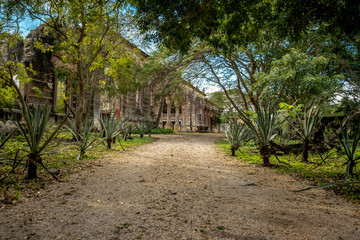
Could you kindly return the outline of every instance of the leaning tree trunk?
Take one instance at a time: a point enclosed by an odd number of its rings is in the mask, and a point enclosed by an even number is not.
[[[156,120],[155,125],[157,127],[158,127],[163,114],[162,115],[163,111],[163,104],[165,99],[165,95],[163,95],[160,101],[160,105]]]
[[[271,149],[267,146],[263,146],[261,147],[260,148],[260,155],[263,160],[263,166],[270,166],[270,161]]]
[[[302,161],[304,162],[308,162],[308,158],[309,146],[309,141],[308,139],[304,139],[303,142],[303,146],[302,157]]]

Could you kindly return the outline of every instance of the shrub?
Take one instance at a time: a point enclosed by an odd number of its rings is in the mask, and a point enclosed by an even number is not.
[[[147,127],[145,121],[140,121],[140,123],[136,125],[136,129],[137,129],[140,135],[140,138],[143,138],[145,131],[147,131]]]
[[[269,160],[271,155],[270,142],[276,135],[275,130],[276,127],[277,113],[276,111],[272,111],[270,107],[267,108],[263,107],[259,107],[255,113],[250,114],[243,112],[240,117],[248,127],[255,137],[259,146],[261,158],[263,159],[263,166],[269,166],[270,162]]]
[[[357,163],[360,159],[360,156],[356,156],[356,150],[358,146],[358,144],[360,140],[360,126],[356,126],[353,132],[348,133],[348,131],[344,130],[340,124],[343,139],[341,143],[344,149],[346,155],[347,161],[346,173],[345,180],[347,180],[349,176],[353,176],[353,170]],[[351,141],[352,139],[352,143],[351,145]]]
[[[151,130],[152,134],[172,134],[176,133],[171,129],[159,128],[155,128]]]
[[[116,138],[122,133],[126,126],[126,120],[123,118],[116,119],[116,115],[114,113],[112,117],[103,115],[100,120],[101,126],[102,126],[102,130],[105,136],[108,148],[111,149],[111,145],[112,141]]]
[[[45,135],[49,122],[50,115],[51,111],[51,107],[46,104],[46,106],[42,108],[38,105],[39,106],[31,106],[25,105],[25,109],[23,109],[24,126],[18,121],[13,121],[13,122],[21,134],[24,138],[28,148],[28,152],[27,159],[28,159],[27,166],[28,171],[27,176],[28,179],[32,179],[37,178],[37,165],[42,165],[46,169],[42,162],[42,158],[41,156],[44,149],[48,146],[52,139],[56,136],[59,131],[61,127],[65,122],[69,115],[69,113],[67,113],[64,119],[52,132],[49,137]]]
[[[92,139],[90,135],[93,128],[93,121],[91,121],[87,118],[85,119],[85,123],[82,131],[79,135],[77,132],[76,123],[76,117],[73,121],[69,121],[67,126],[66,127],[71,133],[75,142],[75,146],[78,151],[78,155],[77,155],[76,159],[81,159],[84,155],[87,149],[92,147],[92,144],[98,139]]]
[[[230,144],[230,145],[232,156],[235,156],[235,152],[241,145],[244,140],[246,140],[246,139],[248,135],[248,129],[245,124],[242,124],[238,123],[237,119],[232,119],[230,122],[229,127],[225,132],[226,139],[227,139]]]
[[[158,128],[154,128],[151,130],[151,134],[173,134],[175,133],[172,129]],[[139,130],[135,129],[137,130],[133,130],[132,133],[135,134],[140,134]]]

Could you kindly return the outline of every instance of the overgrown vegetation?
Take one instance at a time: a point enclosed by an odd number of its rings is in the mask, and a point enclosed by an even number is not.
[[[258,107],[255,112],[251,113],[243,112],[240,116],[241,120],[245,123],[252,133],[255,138],[257,143],[259,146],[260,154],[263,161],[263,166],[269,166],[270,162],[269,160],[271,152],[270,146],[270,142],[276,135],[275,130],[277,117],[276,112],[269,107],[265,108],[266,107]]]
[[[71,173],[78,170],[91,167],[97,164],[97,161],[103,157],[115,154],[119,152],[126,151],[133,147],[152,142],[154,138],[133,136],[131,140],[124,141],[122,138],[118,138],[122,145],[116,143],[112,145],[112,149],[110,151],[105,144],[94,143],[97,139],[101,139],[101,132],[90,132],[92,121],[86,121],[83,126],[82,135],[74,135],[74,129],[70,130],[69,126],[61,128],[58,133],[47,146],[48,150],[41,155],[41,163],[57,178],[61,180],[66,180]],[[0,201],[4,203],[11,203],[18,200],[21,195],[26,194],[32,194],[33,190],[38,190],[55,179],[43,168],[37,169],[37,178],[33,179],[25,179],[26,174],[24,172],[27,167],[26,161],[18,161],[25,158],[28,147],[27,140],[21,134],[8,139],[0,150]],[[48,138],[58,126],[57,123],[47,127],[43,135]],[[69,121],[75,126],[75,121]],[[42,145],[45,141],[44,139],[41,140]],[[84,146],[88,146],[84,152]],[[83,142],[84,138],[89,140]]]
[[[39,106],[31,106],[25,105],[26,108],[23,111],[23,116],[25,124],[24,123],[24,127],[19,120],[13,122],[17,128],[24,139],[27,146],[26,153],[27,153],[25,157],[27,161],[26,165],[27,169],[27,177],[25,178],[32,179],[37,178],[37,168],[40,164],[44,169],[48,169],[43,165],[42,159],[43,153],[45,149],[50,143],[65,122],[70,113],[68,113],[59,125],[47,136],[45,134],[47,128],[49,124],[49,121],[51,108],[47,104],[42,108]]]
[[[232,155],[243,143],[242,130],[235,125],[240,118],[252,133],[254,146],[249,145],[240,151],[239,156],[250,161],[262,159],[263,164],[313,181],[318,184],[332,181],[358,179],[359,175],[356,165],[359,159],[358,155],[360,105],[359,48],[359,4],[352,1],[317,1],[295,2],[290,0],[268,1],[224,1],[165,1],[153,0],[151,4],[146,1],[72,1],[0,1],[0,8],[0,56],[0,105],[19,106],[26,123],[14,122],[20,133],[20,137],[12,138],[2,134],[0,140],[1,152],[4,156],[0,166],[3,182],[11,180],[11,172],[15,177],[20,169],[27,170],[27,179],[37,178],[37,166],[42,165],[46,169],[54,165],[45,152],[47,147],[57,152],[71,140],[75,149],[65,147],[64,152],[71,151],[76,161],[91,155],[95,143],[102,135],[93,131],[93,120],[82,118],[89,115],[93,98],[87,97],[106,90],[109,96],[117,97],[123,93],[156,83],[161,90],[157,100],[160,104],[155,126],[159,124],[166,95],[175,90],[183,77],[189,81],[204,81],[220,88],[222,92],[213,96],[229,111],[228,116],[235,119],[227,133]],[[53,46],[41,43],[41,39],[34,44],[35,49],[47,54],[54,51],[63,52],[60,60],[63,73],[57,71],[57,77],[64,76],[63,83],[72,80],[72,86],[67,86],[76,99],[78,117],[67,126],[73,137],[63,142],[57,138],[59,145],[49,146],[62,124],[47,132],[49,109],[31,108],[26,104],[20,89],[37,74],[30,65],[25,67],[12,51],[22,38],[19,29],[19,20],[29,21],[29,19],[44,22],[43,29],[50,36],[58,36]],[[146,70],[139,73],[138,62],[127,50],[127,42],[120,37],[124,29],[132,28],[133,21],[137,23],[140,30],[147,34],[146,39],[162,44],[152,58],[148,58]],[[138,139],[131,134],[139,134],[142,139],[144,134],[173,133],[172,130],[156,129],[144,122],[130,123],[120,128],[114,117],[101,120],[108,149],[112,147],[115,138],[127,144]],[[335,113],[339,96],[344,117],[338,127],[332,129],[320,124],[323,112]],[[286,142],[302,141],[302,163],[292,153],[299,154],[299,150]],[[275,111],[281,101],[289,106],[287,113]],[[211,123],[219,122],[219,119],[212,118]],[[261,107],[270,104],[275,108]],[[38,87],[37,94],[43,94]],[[139,76],[149,80],[144,82]],[[105,147],[99,144],[96,149]],[[260,153],[255,156],[249,152]],[[62,110],[66,106],[58,105]]]
[[[308,111],[306,108],[302,109],[302,105],[295,107],[291,105],[281,104],[286,107],[289,112],[289,116],[287,119],[290,125],[296,130],[303,142],[302,159],[304,162],[308,162],[308,158],[309,146],[311,140],[312,140],[314,133],[320,122],[322,117],[322,114],[319,107],[312,106]],[[292,123],[295,121],[297,124]],[[298,113],[302,111],[302,114]]]
[[[354,169],[357,163],[360,159],[360,157],[359,153],[356,153],[357,148],[360,140],[360,126],[356,126],[356,127],[352,132],[351,130],[350,135],[347,130],[344,130],[341,126],[342,136],[343,138],[341,142],[342,145],[346,156],[346,167],[345,180],[348,180],[349,177],[354,177]]]
[[[151,134],[173,134],[175,133],[172,129],[158,128],[154,128],[151,130]],[[139,130],[135,129],[137,130],[133,130],[132,133],[135,134],[140,134]],[[150,134],[150,131],[147,131],[144,133],[149,134]]]
[[[99,140],[101,140],[91,136],[91,132],[93,129],[93,121],[88,118],[85,119],[84,125],[81,132],[77,133],[78,132],[76,126],[76,118],[75,116],[74,120],[70,121],[66,127],[70,132],[72,136],[74,141],[73,144],[76,149],[78,152],[76,159],[81,159],[85,154],[87,150],[92,148],[95,141]]]
[[[360,184],[344,184],[344,179],[349,182],[356,182],[360,181],[360,169],[356,168],[348,169],[354,166],[354,160],[357,159],[360,154],[360,148],[357,148],[359,140],[356,133],[352,133],[350,138],[344,135],[344,139],[342,139],[344,147],[339,149],[335,148],[322,152],[313,150],[309,152],[308,158],[308,162],[303,162],[301,155],[301,147],[297,149],[297,153],[277,154],[273,153],[269,160],[271,163],[270,168],[276,169],[280,173],[289,174],[300,180],[305,180],[310,184],[318,186],[332,183],[341,182],[342,184],[330,186],[330,189],[336,193],[358,201],[360,198]],[[258,146],[254,140],[242,143],[242,147],[236,153],[237,159],[253,164],[261,164],[263,163]],[[231,146],[229,142],[225,139],[215,143],[225,152],[232,155]],[[279,138],[277,138],[275,142],[280,143]],[[340,145],[340,139],[338,143]]]
[[[140,136],[141,139],[144,135],[144,134],[147,129],[145,121],[141,121],[136,125],[136,129],[137,129]]]
[[[235,156],[235,150],[236,152],[239,148],[245,141],[248,136],[248,129],[245,124],[237,123],[239,122],[235,119],[232,119],[230,122],[229,127],[225,132],[226,139],[227,139],[230,145],[231,153],[232,156]]]
[[[238,158],[251,163],[259,164],[262,158],[262,165],[272,167],[283,173],[288,173],[298,178],[307,180],[319,187],[329,187],[338,193],[346,195],[354,199],[360,199],[360,171],[355,168],[360,159],[360,151],[358,147],[360,140],[360,124],[353,121],[343,121],[337,125],[333,119],[330,125],[322,121],[323,115],[322,104],[314,104],[306,109],[303,104],[295,105],[279,103],[280,110],[275,111],[270,108],[266,109],[259,107],[253,112],[249,111],[242,111],[238,114],[234,113],[235,120],[230,121],[229,127],[225,134],[226,140],[220,141],[218,145],[234,157],[237,147],[242,146],[238,152]],[[252,133],[252,140],[240,138],[240,131],[236,132],[235,123],[242,120]],[[235,142],[230,133],[238,137],[239,141]],[[329,112],[334,112],[334,106]],[[343,118],[347,120],[352,120],[352,118]],[[359,116],[355,114],[353,118]]]
[[[114,142],[117,137],[123,132],[126,127],[126,121],[124,118],[120,118],[116,119],[116,115],[114,114],[111,116],[104,116],[106,115],[101,116],[100,122],[102,127],[102,131],[105,137],[107,143],[107,147],[111,150],[111,143]]]

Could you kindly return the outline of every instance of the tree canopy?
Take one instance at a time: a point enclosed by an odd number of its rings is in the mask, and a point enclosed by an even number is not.
[[[54,52],[61,60],[62,66],[58,68],[64,72],[68,72],[67,76],[72,83],[71,88],[72,94],[76,95],[77,106],[77,113],[81,116],[89,113],[93,94],[106,88],[113,94],[127,90],[136,88],[136,83],[129,83],[135,79],[136,71],[136,60],[130,57],[128,41],[121,37],[121,32],[128,26],[131,13],[127,12],[127,5],[125,1],[91,1],[87,0],[81,1],[55,0],[46,1],[31,0],[27,1],[11,1],[2,3],[9,19],[14,19],[19,16],[13,12],[15,8],[17,13],[21,13],[31,19],[39,21],[43,26],[43,34],[52,34],[55,38],[54,46],[46,46],[39,40],[33,44],[38,49],[43,52]],[[78,118],[77,126],[81,131],[81,118]]]
[[[328,59],[322,56],[316,57],[311,57],[305,53],[301,53],[294,49],[291,49],[290,53],[285,55],[280,59],[272,62],[271,69],[267,72],[258,73],[257,79],[258,77],[257,88],[263,89],[262,93],[262,97],[270,101],[277,102],[277,103],[284,102],[292,103],[297,102],[306,105],[311,105],[315,102],[326,102],[335,97],[335,93],[339,91],[343,77],[342,75],[334,75],[328,72]],[[267,86],[264,90],[262,86]]]
[[[224,50],[232,50],[234,46],[244,45],[256,39],[264,26],[271,26],[272,34],[283,37],[297,38],[306,30],[322,24],[326,24],[326,30],[341,39],[345,38],[354,39],[358,38],[360,26],[360,3],[355,0],[334,1],[330,0],[320,1],[282,0],[278,1],[248,0],[239,1],[233,0],[205,0],[173,1],[151,0],[135,0],[131,2],[136,6],[136,14],[139,26],[144,32],[148,33],[148,39],[163,43],[168,47],[187,51],[190,47],[193,39],[197,38],[208,43],[212,46]]]

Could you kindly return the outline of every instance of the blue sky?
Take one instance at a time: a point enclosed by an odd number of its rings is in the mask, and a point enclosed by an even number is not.
[[[20,31],[22,36],[25,37],[29,34],[30,31],[34,29],[42,23],[38,20],[36,20],[26,19],[26,20],[21,22],[20,25]]]

